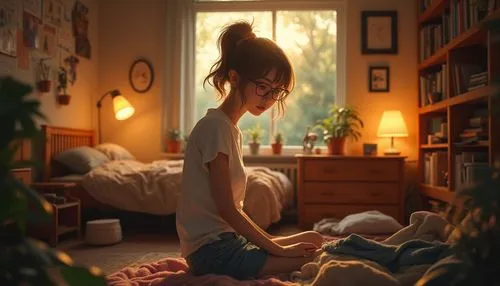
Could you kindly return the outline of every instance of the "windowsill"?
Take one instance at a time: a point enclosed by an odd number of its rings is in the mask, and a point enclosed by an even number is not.
[[[243,146],[243,153],[244,161],[249,163],[254,162],[260,162],[264,161],[269,162],[288,162],[295,161],[295,155],[303,154],[303,150],[301,146],[283,146],[282,154],[277,155],[272,153],[272,149],[270,145],[262,145],[259,150],[259,154],[255,155],[250,154],[249,147],[247,146]],[[174,160],[180,160],[184,158],[184,153],[166,153],[161,153],[165,159]],[[324,146],[315,147],[315,149],[320,147],[322,155],[326,153],[326,147]]]

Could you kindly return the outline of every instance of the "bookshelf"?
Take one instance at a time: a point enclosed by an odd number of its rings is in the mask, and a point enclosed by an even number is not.
[[[493,105],[499,105],[493,95],[500,92],[497,82],[500,78],[500,32],[487,29],[486,24],[500,19],[500,0],[417,0],[418,16],[418,51],[419,63],[417,67],[419,84],[418,97],[418,141],[419,151],[418,178],[421,195],[428,201],[435,201],[449,203],[453,200],[456,191],[468,184],[479,181],[478,170],[491,165],[500,160],[500,132],[493,130],[500,130],[500,119],[492,111]]]

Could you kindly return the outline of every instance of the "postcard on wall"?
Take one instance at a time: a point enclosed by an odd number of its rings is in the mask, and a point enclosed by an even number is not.
[[[59,31],[59,40],[58,44],[59,48],[71,54],[75,52],[75,41],[72,35],[71,30],[61,29]]]
[[[25,70],[29,70],[30,65],[30,61],[29,58],[30,52],[29,48],[24,46],[23,43],[23,34],[21,30],[18,30],[17,37],[17,67],[20,69]]]
[[[64,6],[62,2],[58,0],[44,0],[43,3],[43,19],[45,24],[50,24],[54,25],[58,27],[62,27],[62,25],[64,17]]]
[[[42,18],[42,0],[23,0],[23,10],[28,12],[40,19]]]
[[[57,48],[57,42],[56,28],[49,25],[44,25],[42,30],[41,37],[41,50],[47,55],[51,57],[55,57],[56,56]]]
[[[26,47],[35,48],[39,48],[39,38],[41,27],[41,19],[38,18],[31,14],[27,12],[23,12],[23,42]]]
[[[0,55],[0,77],[5,76],[12,76],[12,77],[16,76],[17,71],[16,66],[16,62],[15,64],[16,59],[11,57]]]
[[[16,57],[17,43],[17,8],[15,4],[10,3],[7,1],[0,1],[0,53],[5,54],[9,56]]]
[[[89,10],[82,2],[76,0],[72,15],[73,32],[75,39],[75,50],[76,54],[82,57],[89,59],[91,58],[91,45],[88,34],[89,24],[88,16]]]

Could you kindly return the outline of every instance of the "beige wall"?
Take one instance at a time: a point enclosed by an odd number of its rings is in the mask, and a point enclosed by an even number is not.
[[[110,141],[121,145],[128,149],[140,160],[149,161],[159,158],[161,151],[161,110],[164,56],[165,46],[165,2],[158,0],[101,0],[100,5],[100,23],[99,42],[100,46],[99,79],[99,92],[94,99],[109,90],[118,88],[134,107],[136,111],[132,117],[124,121],[118,121],[114,119],[111,98],[106,98],[101,109],[103,142]],[[155,77],[152,87],[148,92],[139,94],[132,90],[128,81],[128,72],[133,61],[139,57],[144,57],[152,63],[155,73]]]
[[[347,103],[356,106],[360,112],[365,124],[365,128],[362,139],[356,144],[350,143],[347,148],[349,153],[362,153],[362,142],[377,143],[379,154],[390,145],[390,138],[377,138],[376,134],[380,118],[384,110],[397,109],[402,112],[409,132],[409,137],[395,139],[396,147],[400,148],[403,155],[414,161],[418,157],[417,142],[417,61],[416,6],[413,1],[391,0],[348,0],[347,19],[348,23],[347,32],[347,86],[346,90],[347,96]],[[361,10],[398,10],[398,20],[399,51],[397,55],[361,55],[361,14]],[[368,67],[372,65],[388,65],[390,69],[390,93],[368,93]]]
[[[70,104],[66,106],[58,105],[56,98],[57,74],[58,62],[57,58],[52,60],[52,70],[51,74],[52,82],[52,89],[50,93],[40,93],[35,90],[31,96],[40,100],[42,113],[47,117],[47,121],[39,121],[38,124],[47,124],[55,126],[82,128],[91,129],[93,120],[92,113],[93,95],[97,92],[99,52],[98,51],[98,0],[84,0],[82,1],[89,9],[89,35],[92,48],[92,54],[90,60],[79,57],[79,64],[77,70],[77,80],[74,86],[68,87],[68,93],[72,95]],[[26,70],[18,69],[16,59],[10,58],[0,55],[0,65],[8,65],[14,67],[11,74],[18,79],[34,86],[37,79],[36,67],[37,63],[35,59],[40,58],[40,55],[35,51],[31,53],[30,69]],[[74,0],[63,0],[69,4],[67,6],[73,8]],[[20,16],[20,26],[22,24]]]
[[[100,59],[99,64],[99,92],[103,93],[110,89],[120,88],[122,92],[136,108],[136,114],[126,121],[120,122],[113,119],[111,100],[106,101],[102,109],[103,119],[103,133],[104,141],[112,141],[123,145],[140,159],[146,161],[160,158],[161,148],[161,128],[162,116],[161,111],[163,80],[163,65],[165,61],[165,1],[155,0],[107,0],[100,1],[99,36]],[[409,138],[397,140],[397,146],[412,159],[416,157],[416,92],[417,88],[416,61],[416,8],[412,1],[392,0],[347,0],[347,103],[358,107],[366,125],[361,141],[356,144],[348,144],[348,153],[361,153],[361,142],[379,142],[379,150],[386,148],[389,141],[376,139],[376,131],[382,111],[388,109],[399,109],[403,112],[410,134]],[[366,9],[382,9],[399,10],[399,55],[365,56],[360,53],[360,12]],[[148,58],[153,64],[156,73],[155,81],[151,90],[144,94],[138,94],[132,91],[128,83],[128,71],[133,60],[139,56]],[[368,66],[372,64],[388,64],[391,69],[391,93],[368,93]]]

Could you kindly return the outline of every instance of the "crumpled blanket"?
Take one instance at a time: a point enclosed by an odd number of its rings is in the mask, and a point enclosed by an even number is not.
[[[444,258],[453,254],[452,246],[438,241],[430,242],[418,239],[409,240],[399,245],[387,245],[371,240],[366,239],[356,234],[351,234],[349,237],[323,245],[324,250],[331,254],[342,254],[349,255],[366,259],[373,261],[387,268],[392,272],[398,272],[401,268],[415,265],[432,264]]]
[[[161,160],[146,164],[135,160],[113,160],[102,165],[92,170],[83,177],[82,184],[86,191],[97,200],[116,208],[129,211],[148,213],[158,215],[167,215],[175,213],[179,194],[182,176],[182,165],[175,161]]]
[[[368,259],[346,254],[324,252],[312,262],[304,265],[300,271],[296,271],[291,274],[291,280],[297,282],[301,285],[328,285],[343,286],[366,285],[397,285],[399,286],[414,285],[422,276],[433,263],[403,267],[400,267],[395,274],[385,266]],[[445,219],[438,215],[430,212],[420,211],[412,214],[410,218],[410,225],[402,229],[382,242],[385,246],[398,245],[410,240],[417,239],[430,242],[434,241],[438,241],[442,242],[446,241],[453,228]]]

